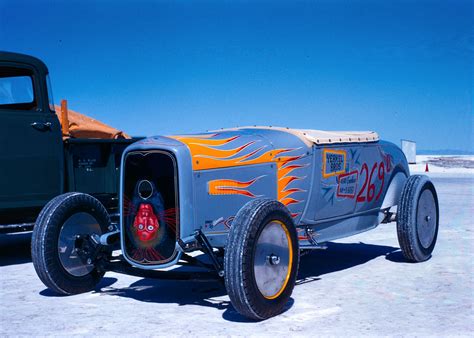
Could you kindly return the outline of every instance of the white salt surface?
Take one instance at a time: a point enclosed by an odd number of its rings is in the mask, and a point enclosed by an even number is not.
[[[439,195],[440,207],[440,231],[433,257],[427,262],[415,264],[406,263],[400,254],[395,223],[381,225],[377,229],[330,244],[328,250],[314,252],[302,258],[298,282],[286,312],[274,318],[261,322],[248,322],[234,311],[223,286],[216,282],[167,281],[137,278],[108,272],[95,291],[75,296],[57,297],[47,290],[37,277],[29,255],[29,235],[10,235],[0,237],[0,336],[21,335],[82,335],[131,336],[172,335],[195,336],[215,335],[276,336],[318,336],[322,335],[343,336],[379,335],[390,336],[473,336],[474,330],[473,294],[474,268],[473,220],[474,210],[474,176],[466,173],[456,175],[440,172],[432,176]]]
[[[416,155],[417,163],[409,165],[410,167],[411,174],[425,173],[426,168],[426,164],[428,164],[428,170],[427,176],[431,173],[458,174],[463,174],[474,175],[474,156],[470,155]]]

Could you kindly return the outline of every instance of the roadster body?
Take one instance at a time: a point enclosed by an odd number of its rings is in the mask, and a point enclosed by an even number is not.
[[[141,179],[148,179],[162,195],[174,195],[165,206],[166,210],[176,210],[177,237],[171,242],[176,251],[172,254],[165,254],[164,260],[137,261],[129,250],[124,250],[124,256],[133,264],[139,264],[149,268],[157,268],[176,263],[180,255],[179,245],[175,247],[177,239],[192,236],[195,231],[200,229],[206,236],[213,247],[225,247],[232,221],[243,205],[256,198],[267,198],[279,201],[288,209],[297,228],[301,248],[364,231],[374,227],[387,217],[386,211],[397,202],[392,193],[384,202],[389,185],[399,193],[409,174],[408,165],[402,152],[391,143],[379,141],[376,133],[331,133],[273,128],[240,128],[203,134],[166,137],[152,137],[128,147],[123,157],[122,186],[122,220],[121,225],[122,247],[134,251],[134,247],[129,240],[132,217],[127,217],[130,209],[136,208],[133,198],[136,185]],[[167,187],[163,183],[164,179],[159,175],[166,175]]]
[[[396,220],[398,237],[404,256],[410,261],[422,261],[429,258],[436,242],[439,215],[437,196],[433,185],[426,176],[411,176],[405,156],[395,144],[379,140],[376,132],[330,132],[272,127],[243,127],[190,135],[160,136],[147,138],[128,146],[122,157],[120,204],[120,223],[114,228],[96,200],[85,194],[66,194],[50,202],[39,217],[33,238],[32,255],[38,274],[45,284],[60,293],[70,294],[90,290],[105,272],[110,270],[141,275],[166,272],[156,270],[185,262],[206,266],[224,281],[233,305],[244,316],[255,319],[264,319],[282,312],[296,281],[300,250],[325,249],[325,242],[359,233]],[[201,250],[211,258],[211,264],[199,263],[189,252]],[[116,244],[123,254],[114,261],[110,254]],[[48,250],[47,236],[59,243]]]

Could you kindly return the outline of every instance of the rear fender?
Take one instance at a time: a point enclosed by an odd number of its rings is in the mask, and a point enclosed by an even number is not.
[[[381,206],[381,210],[387,209],[394,206],[398,204],[402,190],[404,186],[407,179],[407,175],[402,171],[397,171],[392,177],[391,181],[384,198],[383,202]]]

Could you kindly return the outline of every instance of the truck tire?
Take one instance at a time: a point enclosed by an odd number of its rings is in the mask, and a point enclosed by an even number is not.
[[[278,201],[266,199],[259,199],[247,203],[236,215],[229,233],[224,258],[225,285],[232,304],[237,311],[244,316],[254,320],[262,320],[280,314],[284,309],[292,293],[296,280],[299,263],[299,251],[297,235],[293,220],[285,206]]]
[[[398,239],[403,255],[408,261],[415,262],[421,262],[430,258],[436,243],[439,225],[439,210],[437,194],[434,186],[428,177],[424,175],[414,175],[409,177],[404,186],[401,195],[397,213],[397,231]]]
[[[108,213],[102,204],[92,196],[81,193],[73,192],[58,196],[50,201],[43,209],[37,219],[33,232],[31,243],[31,250],[33,265],[41,281],[49,288],[58,294],[67,295],[82,293],[93,290],[102,277],[104,273],[97,270],[93,262],[88,260],[84,255],[80,256],[76,247],[77,235],[83,236],[98,235],[105,233],[110,223]]]

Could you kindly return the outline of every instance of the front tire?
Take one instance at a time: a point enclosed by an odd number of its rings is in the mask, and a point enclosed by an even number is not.
[[[224,258],[225,280],[226,288],[233,306],[242,315],[254,320],[263,320],[279,314],[283,311],[291,295],[296,280],[299,262],[299,251],[297,235],[293,220],[285,206],[276,200],[260,199],[247,203],[238,213],[232,223]]]
[[[33,265],[41,281],[49,288],[59,294],[68,295],[86,292],[93,290],[104,274],[95,267],[94,262],[81,255],[76,247],[78,235],[83,236],[100,235],[106,232],[110,222],[108,214],[103,205],[95,198],[86,194],[73,192],[58,196],[50,201],[43,209],[38,217],[33,231],[31,249]]]
[[[429,259],[434,249],[436,243],[439,225],[439,210],[437,194],[434,186],[427,176],[423,175],[412,175],[406,182],[403,188],[397,212],[397,231],[398,239],[403,255],[408,261],[415,262],[421,262]]]

